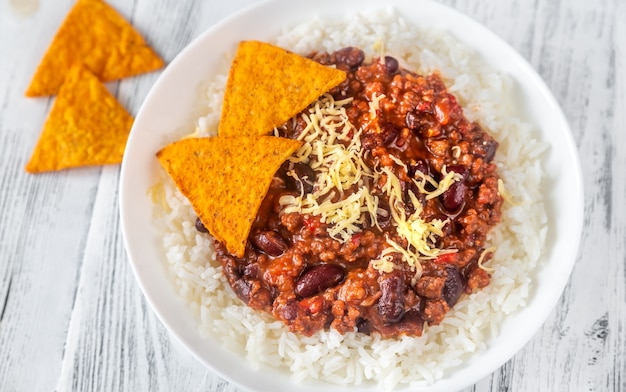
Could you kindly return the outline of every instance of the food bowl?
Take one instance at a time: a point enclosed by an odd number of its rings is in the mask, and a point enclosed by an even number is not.
[[[524,346],[549,315],[566,285],[576,257],[583,216],[582,183],[577,151],[566,120],[558,104],[542,80],[527,62],[507,44],[478,23],[450,8],[429,1],[395,0],[382,4],[373,0],[321,1],[309,3],[274,0],[254,5],[218,23],[196,39],[175,58],[156,82],[138,113],[127,144],[120,182],[120,202],[121,224],[128,256],[137,280],[148,302],[163,324],[198,360],[218,374],[246,389],[274,391],[313,391],[322,386],[328,391],[351,390],[376,390],[385,385],[364,381],[356,385],[342,385],[325,381],[296,381],[288,370],[255,364],[239,352],[226,348],[219,339],[202,332],[197,317],[180,295],[165,259],[162,236],[154,217],[154,203],[150,192],[163,179],[163,172],[154,154],[167,144],[193,131],[198,118],[205,114],[200,103],[208,80],[223,72],[240,40],[274,41],[289,28],[316,18],[320,20],[358,12],[392,12],[410,24],[448,34],[476,55],[483,63],[509,80],[517,113],[529,128],[530,135],[546,147],[540,158],[544,174],[540,191],[546,214],[546,233],[540,233],[542,246],[536,267],[528,278],[530,284],[525,306],[508,313],[481,345],[463,359],[431,379],[410,384],[392,383],[396,390],[450,391],[467,387],[496,370]]]

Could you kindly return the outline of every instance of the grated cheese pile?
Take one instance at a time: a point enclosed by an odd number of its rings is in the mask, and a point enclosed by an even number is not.
[[[350,240],[352,235],[360,231],[360,227],[366,220],[368,215],[371,222],[378,227],[377,213],[384,213],[378,209],[378,197],[371,194],[369,188],[365,183],[367,178],[374,179],[376,174],[365,164],[362,158],[363,151],[360,140],[360,133],[348,120],[345,107],[352,99],[336,101],[329,95],[325,95],[313,105],[303,117],[307,125],[298,138],[306,143],[290,158],[290,162],[307,164],[317,173],[313,192],[307,195],[281,197],[280,202],[284,213],[296,212],[321,217],[321,222],[329,224],[329,236],[343,242]],[[352,188],[356,188],[355,192],[344,198],[344,193]],[[290,175],[302,182],[292,170]]]
[[[379,258],[371,261],[372,267],[382,272],[391,272],[397,265],[392,261],[399,256],[415,271],[416,278],[422,275],[420,260],[433,258],[457,250],[443,250],[435,247],[436,237],[443,235],[443,228],[448,221],[436,219],[428,222],[421,219],[422,206],[414,192],[408,192],[414,212],[407,216],[403,199],[400,179],[395,174],[391,167],[370,168],[362,159],[365,153],[360,140],[361,131],[350,123],[344,107],[352,101],[351,97],[337,102],[331,95],[324,95],[302,114],[306,127],[297,138],[305,143],[289,160],[292,164],[301,163],[309,165],[316,174],[312,193],[297,196],[285,195],[279,200],[283,213],[297,213],[319,216],[321,221],[329,226],[328,230],[331,237],[343,243],[349,241],[353,235],[360,232],[363,224],[367,221],[379,229],[378,216],[386,217],[391,214],[392,222],[403,245],[386,236],[388,247],[382,251]],[[451,184],[460,179],[461,175],[443,168],[444,178],[438,182],[431,177],[418,171],[413,181],[419,192],[429,199],[439,196],[449,188]],[[379,207],[379,196],[372,193],[370,184],[378,184],[389,202],[389,211]],[[380,102],[385,95],[374,96],[370,100],[369,121],[376,121]],[[393,162],[407,172],[407,167],[402,161],[392,156]],[[297,181],[310,181],[306,178],[299,178],[293,169],[287,172]],[[428,184],[435,190],[429,191]]]

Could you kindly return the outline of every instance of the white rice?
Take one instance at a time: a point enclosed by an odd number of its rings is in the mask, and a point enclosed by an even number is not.
[[[488,265],[496,269],[487,288],[461,299],[438,326],[426,326],[423,336],[388,339],[356,333],[341,335],[335,331],[322,331],[309,338],[288,332],[285,326],[270,315],[254,311],[237,299],[222,274],[221,267],[214,259],[211,240],[194,229],[195,214],[187,201],[164,175],[163,188],[166,204],[155,204],[155,218],[162,227],[167,262],[180,294],[199,318],[199,327],[204,333],[214,336],[229,349],[242,354],[253,364],[289,369],[294,380],[322,379],[334,384],[351,385],[374,383],[386,391],[400,385],[421,386],[433,383],[477,352],[486,348],[486,342],[497,334],[499,325],[506,316],[524,306],[531,287],[533,272],[544,245],[547,221],[541,191],[541,156],[546,147],[533,139],[533,127],[520,120],[515,110],[513,84],[509,78],[490,69],[474,54],[446,32],[422,29],[404,22],[389,9],[332,21],[319,19],[286,31],[275,42],[280,46],[305,55],[313,50],[333,51],[346,46],[361,47],[369,57],[383,53],[397,57],[403,66],[424,74],[439,71],[451,92],[456,95],[470,120],[477,121],[501,143],[495,159],[511,201],[503,205],[502,221],[490,234],[487,244],[498,247]],[[217,129],[226,75],[214,77],[207,90],[206,102],[209,114],[198,120],[199,135],[214,135]]]

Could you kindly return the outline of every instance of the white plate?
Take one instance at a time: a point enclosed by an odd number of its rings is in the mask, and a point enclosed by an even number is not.
[[[508,318],[502,326],[500,335],[489,343],[488,349],[473,356],[471,360],[448,374],[427,390],[434,391],[451,391],[471,385],[495,370],[522,348],[543,323],[557,302],[566,284],[576,258],[583,218],[583,196],[581,172],[576,148],[566,120],[557,102],[541,79],[527,62],[507,44],[478,23],[451,9],[431,1],[393,0],[382,6],[378,0],[318,0],[314,2],[299,2],[288,0],[276,0],[258,4],[223,20],[196,39],[172,61],[152,89],[139,112],[129,138],[121,173],[120,194],[121,223],[126,247],[133,270],[146,298],[164,325],[197,359],[222,376],[252,390],[283,391],[317,391],[320,385],[292,383],[286,373],[271,369],[255,370],[241,357],[222,348],[218,342],[200,335],[198,321],[180,298],[166,270],[160,239],[152,223],[152,202],[147,192],[157,179],[159,167],[155,154],[165,143],[172,131],[192,127],[197,116],[192,112],[200,84],[217,71],[223,54],[233,52],[237,42],[244,39],[270,40],[279,34],[283,26],[306,21],[314,15],[334,15],[353,10],[391,5],[409,22],[445,28],[467,45],[480,53],[491,67],[509,74],[518,86],[527,121],[537,126],[544,141],[550,144],[550,152],[546,163],[545,194],[549,223],[547,261],[538,272],[528,305]],[[338,391],[346,388],[325,385],[324,390]]]

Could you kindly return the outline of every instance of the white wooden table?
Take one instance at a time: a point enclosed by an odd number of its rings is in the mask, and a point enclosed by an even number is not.
[[[23,170],[53,100],[49,99],[27,99],[23,95],[35,67],[74,0],[0,0],[0,391],[236,391],[240,389],[208,371],[173,340],[148,307],[135,281],[122,244],[117,202],[119,167],[90,168],[33,176]],[[585,181],[585,226],[578,258],[571,280],[556,309],[530,343],[507,364],[468,391],[626,391],[626,0],[533,0],[477,1],[444,0],[446,4],[480,21],[515,47],[538,70],[564,109],[579,149]],[[130,20],[167,61],[171,61],[182,48],[212,24],[256,0],[201,1],[189,0],[109,0],[111,4]],[[110,84],[112,91],[131,113],[135,114],[159,73],[155,73]],[[16,13],[15,4],[35,3],[28,15]]]

